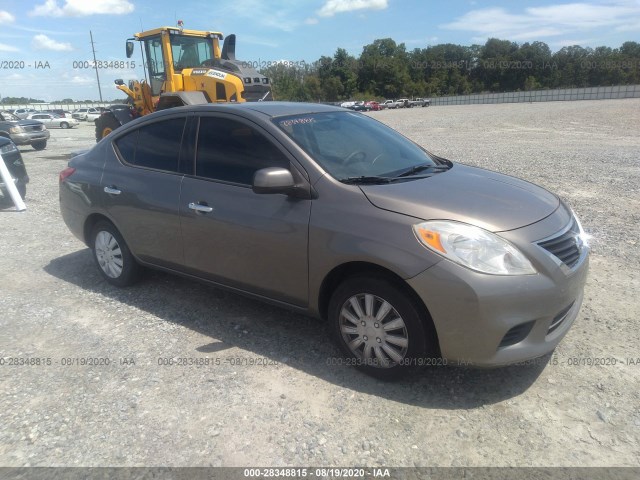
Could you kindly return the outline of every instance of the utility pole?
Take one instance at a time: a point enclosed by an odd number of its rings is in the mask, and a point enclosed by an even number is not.
[[[95,69],[98,86],[100,99],[100,102],[104,102],[102,97],[100,81],[99,77],[98,66],[96,58],[95,48],[93,39],[92,34],[90,30],[90,35],[92,48],[94,63],[94,67]]]

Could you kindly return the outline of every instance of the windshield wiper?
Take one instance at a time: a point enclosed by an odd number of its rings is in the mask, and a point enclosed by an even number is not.
[[[340,178],[340,182],[347,184],[383,184],[390,183],[396,180],[396,177],[367,176],[355,176],[341,179]]]
[[[410,176],[422,171],[427,170],[431,170],[435,172],[443,171],[449,169],[450,167],[446,165],[423,164],[417,165],[410,168],[406,170],[395,176],[395,178],[405,177]]]

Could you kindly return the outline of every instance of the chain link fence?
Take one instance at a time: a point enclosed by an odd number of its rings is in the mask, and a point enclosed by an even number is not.
[[[561,101],[590,100],[632,98],[640,98],[640,85],[628,85],[626,86],[616,86],[547,90],[479,94],[437,97],[431,98],[431,105],[458,105],[481,104],[514,103]]]
[[[102,102],[76,103],[74,104],[47,103],[23,104],[4,104],[0,102],[0,110],[14,110],[18,109],[31,108],[37,111],[41,111],[53,109],[61,109],[70,112],[82,108],[86,108],[107,107],[112,103]],[[120,102],[111,102],[114,103],[122,103]]]

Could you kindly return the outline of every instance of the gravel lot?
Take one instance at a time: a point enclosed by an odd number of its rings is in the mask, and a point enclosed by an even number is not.
[[[83,124],[75,130],[52,130],[48,148],[42,152],[21,148],[31,178],[26,212],[0,211],[0,310],[0,395],[0,466],[383,466],[640,466],[640,304],[639,253],[640,195],[640,99],[598,101],[437,107],[371,113],[440,156],[524,178],[548,188],[568,200],[594,238],[591,268],[583,309],[574,326],[553,355],[540,364],[481,371],[456,367],[424,369],[400,382],[390,384],[371,379],[350,368],[326,365],[338,352],[327,340],[323,323],[164,273],[150,273],[140,285],[120,291],[101,280],[87,249],[70,234],[59,216],[57,176],[70,151],[94,145],[92,125]],[[220,365],[158,365],[169,358],[219,359]],[[51,358],[51,365],[9,366],[10,358]],[[67,365],[65,360],[87,357],[111,360],[111,365]],[[588,366],[592,359],[604,359],[609,365]],[[266,360],[267,365],[249,365]]]

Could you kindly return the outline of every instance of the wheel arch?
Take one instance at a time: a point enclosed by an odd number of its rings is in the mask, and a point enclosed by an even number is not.
[[[96,224],[100,221],[106,221],[112,224],[117,228],[118,228],[112,220],[107,216],[101,213],[91,213],[86,219],[84,223],[83,230],[83,239],[85,244],[91,248],[90,241],[91,232]]]
[[[437,348],[437,354],[440,355],[439,341],[434,322],[427,306],[413,288],[401,277],[392,271],[379,265],[358,261],[345,263],[334,268],[327,274],[322,282],[319,292],[318,299],[318,310],[322,319],[326,321],[328,318],[328,309],[330,300],[332,294],[342,281],[348,278],[356,276],[373,276],[384,279],[388,281],[405,293],[423,315],[426,321],[424,326],[426,336],[433,341],[432,347]]]

